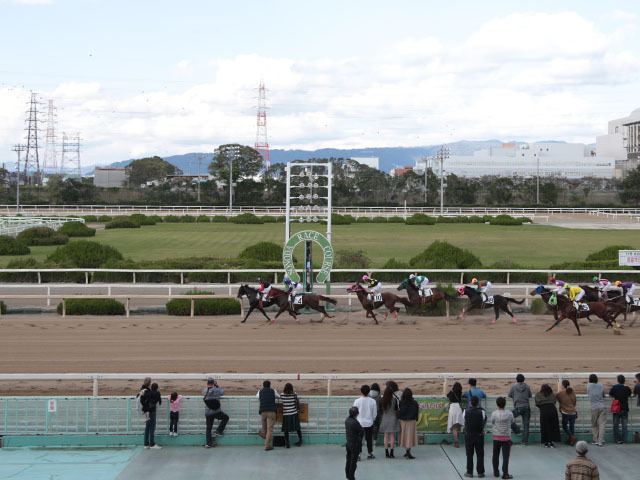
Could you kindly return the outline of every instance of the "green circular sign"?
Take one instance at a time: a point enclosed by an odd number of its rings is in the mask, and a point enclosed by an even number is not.
[[[316,277],[317,283],[324,283],[329,275],[333,264],[334,256],[333,249],[329,241],[325,236],[318,232],[312,231],[302,231],[291,236],[285,244],[283,251],[283,263],[286,274],[293,281],[300,282],[300,275],[296,272],[293,260],[293,251],[298,244],[305,241],[312,241],[318,244],[321,248],[323,252],[323,262],[320,271]]]

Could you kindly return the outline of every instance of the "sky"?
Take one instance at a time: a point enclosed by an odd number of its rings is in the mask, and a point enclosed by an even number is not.
[[[597,135],[605,134],[608,120],[625,116],[640,106],[640,2],[634,1],[398,1],[361,0],[312,2],[280,0],[240,1],[0,0],[0,161],[11,167],[15,162],[14,144],[25,143],[25,111],[32,91],[42,102],[40,142],[44,145],[48,100],[56,105],[56,135],[80,133],[82,165],[103,164],[134,158],[212,151],[221,143],[255,144],[257,88],[262,79],[267,89],[267,122],[270,148],[301,149],[421,146],[464,140],[542,141],[547,140],[594,143]]]

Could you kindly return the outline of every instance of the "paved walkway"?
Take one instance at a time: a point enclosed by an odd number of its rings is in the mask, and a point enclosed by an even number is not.
[[[169,479],[222,478],[231,480],[252,478],[269,479],[304,479],[331,480],[344,478],[344,447],[332,445],[315,445],[289,449],[279,448],[269,453],[257,447],[221,447],[214,449],[195,447],[173,447],[155,451],[144,450],[140,447],[89,449],[29,448],[0,450],[0,479],[63,479],[136,480],[150,476]],[[452,446],[421,446],[413,449],[416,460],[409,461],[402,459],[403,449],[396,449],[397,460],[385,460],[382,448],[376,448],[377,459],[359,461],[356,477],[360,479],[374,480],[398,477],[442,480],[463,478],[466,461],[464,447],[457,449]],[[524,447],[517,445],[512,448],[510,472],[517,480],[544,480],[563,477],[566,462],[575,455],[572,447],[561,445],[551,450],[537,445]],[[638,478],[638,456],[640,445],[608,445],[603,448],[594,447],[588,454],[599,466],[601,478],[610,480]],[[491,455],[491,444],[485,444],[485,464],[488,478],[492,478]]]

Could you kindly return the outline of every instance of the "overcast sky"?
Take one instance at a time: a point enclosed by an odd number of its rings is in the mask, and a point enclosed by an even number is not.
[[[627,115],[640,105],[640,2],[634,1],[384,1],[238,1],[0,0],[0,160],[14,163],[13,144],[25,141],[23,127],[30,90],[41,94],[44,122],[48,98],[57,106],[57,132],[81,132],[83,165],[100,164],[151,155],[165,156],[196,151],[212,151],[218,144],[235,142],[254,145],[256,132],[257,86],[262,78],[268,90],[268,131],[271,148],[419,146],[461,140],[561,140],[591,143],[606,130],[607,120]]]

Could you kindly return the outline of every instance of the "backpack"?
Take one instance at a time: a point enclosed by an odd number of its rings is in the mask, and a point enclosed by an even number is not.
[[[614,413],[620,413],[621,411],[621,405],[619,400],[618,399],[614,399],[612,402],[611,407],[611,412]]]
[[[208,387],[206,392],[203,398],[203,400],[205,404],[210,410],[214,410],[215,411],[220,409],[221,405],[219,399],[215,398],[208,399],[206,398],[208,394],[210,389]]]
[[[148,399],[146,395],[148,390],[142,389],[137,395],[135,400],[136,408],[137,412],[142,415],[145,414],[148,409]]]

